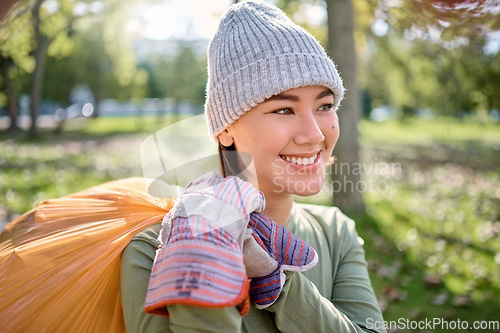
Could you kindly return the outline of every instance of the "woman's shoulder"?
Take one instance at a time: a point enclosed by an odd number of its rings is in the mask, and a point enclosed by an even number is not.
[[[150,226],[144,229],[138,233],[132,238],[131,242],[144,242],[149,244],[157,248],[159,246],[158,237],[160,233],[162,227],[161,223],[157,223],[155,224]]]
[[[150,268],[154,259],[157,249],[159,245],[158,238],[161,228],[161,223],[157,223],[142,230],[136,234],[126,246],[122,254],[122,266],[137,266]]]

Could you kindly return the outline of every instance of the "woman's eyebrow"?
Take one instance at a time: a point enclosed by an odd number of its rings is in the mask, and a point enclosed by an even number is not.
[[[325,89],[325,90],[318,94],[317,98],[315,99],[320,99],[327,96],[333,95],[333,92],[329,89]]]
[[[298,96],[290,94],[287,94],[283,92],[282,93],[275,95],[264,101],[266,102],[271,101],[282,100],[286,100],[296,102],[300,100]]]
[[[290,101],[297,102],[301,99],[297,96],[292,94],[288,94],[284,92],[281,93],[273,96],[265,100],[264,102],[281,100],[285,100]],[[333,93],[330,89],[326,89],[317,95],[316,99],[320,99],[325,97],[328,96],[333,95]]]

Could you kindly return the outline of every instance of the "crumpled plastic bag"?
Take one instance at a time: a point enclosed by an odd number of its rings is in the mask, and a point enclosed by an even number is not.
[[[131,178],[102,184],[65,197],[45,201],[7,225],[0,237],[0,332],[125,332],[119,293],[119,282],[121,253],[135,234],[145,228],[161,221],[174,204],[174,199],[158,198],[148,194],[143,178]]]

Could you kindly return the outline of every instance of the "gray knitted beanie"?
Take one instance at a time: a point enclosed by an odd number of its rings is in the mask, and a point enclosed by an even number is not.
[[[206,116],[211,136],[216,139],[218,135],[249,110],[267,99],[284,91],[303,86],[320,85],[329,88],[334,94],[334,107],[337,109],[344,92],[342,81],[332,61],[314,37],[292,21],[277,7],[257,2],[245,1],[232,6],[222,17],[216,34],[211,41],[208,50],[208,70],[207,97],[205,107]]]

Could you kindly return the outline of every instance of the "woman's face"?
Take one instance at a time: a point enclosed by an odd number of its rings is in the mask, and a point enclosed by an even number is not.
[[[231,144],[230,139],[234,140],[236,150],[246,152],[252,156],[257,174],[259,190],[263,191],[266,196],[272,194],[293,194],[303,196],[313,195],[319,192],[324,184],[326,169],[336,142],[339,136],[339,126],[337,114],[333,109],[334,96],[330,90],[322,86],[308,86],[289,90],[272,97],[258,105],[241,117],[218,137],[223,145]]]

